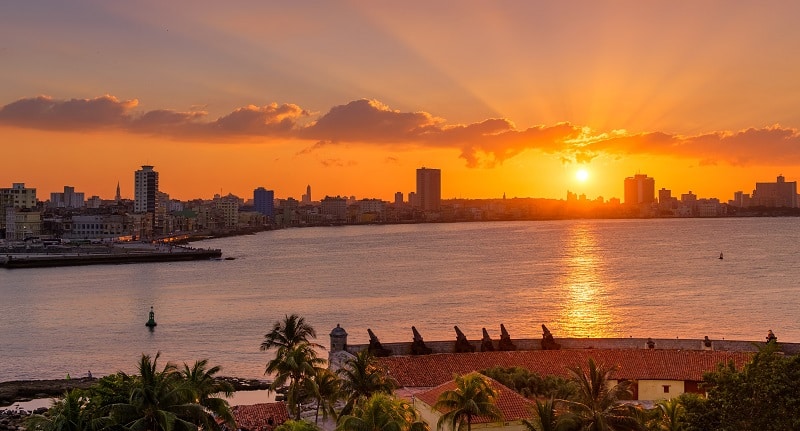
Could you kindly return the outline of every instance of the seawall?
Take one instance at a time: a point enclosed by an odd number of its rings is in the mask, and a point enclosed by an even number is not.
[[[709,340],[708,347],[704,339],[624,338],[556,338],[555,342],[559,344],[561,349],[646,349],[650,348],[648,342],[652,342],[652,349],[679,350],[698,350],[721,351],[757,352],[759,348],[765,345],[765,341],[719,340]],[[433,353],[451,353],[455,352],[456,341],[425,341],[425,346],[431,349]],[[412,355],[411,342],[399,342],[395,343],[381,343],[381,346],[393,355]],[[542,350],[542,339],[511,339],[516,346],[516,350]],[[780,350],[786,354],[800,354],[800,343],[779,343]],[[346,345],[345,351],[353,354],[368,348],[369,344]],[[477,352],[481,351],[481,340],[468,340]],[[493,349],[498,350],[498,340],[493,340]]]

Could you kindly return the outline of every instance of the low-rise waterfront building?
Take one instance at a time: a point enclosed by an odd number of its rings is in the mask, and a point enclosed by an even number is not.
[[[116,239],[130,235],[130,231],[126,231],[126,221],[124,215],[114,214],[105,214],[101,215],[84,215],[72,216],[69,229],[64,231],[63,238],[70,239]]]
[[[11,240],[24,240],[33,237],[39,237],[41,234],[42,221],[40,212],[35,210],[14,208],[15,207],[7,207],[4,220],[5,238]]]

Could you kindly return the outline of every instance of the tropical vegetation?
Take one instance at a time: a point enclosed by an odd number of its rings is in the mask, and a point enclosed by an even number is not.
[[[499,420],[502,416],[496,404],[498,393],[490,384],[488,379],[480,373],[474,372],[469,374],[455,377],[455,389],[445,391],[441,393],[433,407],[445,413],[440,418],[437,425],[441,429],[447,423],[452,431],[460,431],[464,429],[470,431],[473,420],[478,417],[485,417],[490,419]]]
[[[427,425],[419,420],[416,410],[407,402],[385,393],[377,392],[361,402],[356,404],[351,414],[343,415],[338,422],[337,431],[423,431],[428,429]]]
[[[210,381],[220,367],[213,367],[206,369],[207,361],[199,361],[192,367],[184,366],[189,373],[181,373],[176,365],[169,362],[160,369],[158,365],[159,353],[154,356],[142,355],[138,365],[139,375],[129,375],[121,372],[101,379],[95,385],[84,391],[76,390],[67,392],[63,398],[55,402],[45,415],[33,415],[28,423],[28,429],[40,431],[180,431],[219,430],[219,420],[233,428],[235,424],[227,401],[213,396],[218,391],[225,393],[227,385]]]
[[[522,422],[529,431],[646,431],[753,430],[764,431],[800,429],[800,355],[783,355],[777,343],[771,343],[755,354],[751,362],[739,370],[733,363],[720,365],[717,370],[704,376],[706,396],[690,394],[659,402],[650,410],[631,403],[630,382],[613,383],[612,369],[591,360],[584,366],[571,368],[569,378],[539,376],[523,368],[496,368],[455,377],[455,389],[443,392],[433,407],[443,412],[436,427],[457,431],[470,430],[476,417],[501,419],[496,404],[497,392],[489,383],[486,375],[532,400],[531,418]],[[89,389],[68,391],[43,415],[33,415],[26,426],[33,431],[216,431],[222,423],[236,430],[230,407],[223,397],[231,394],[232,388],[217,377],[221,369],[204,359],[179,367],[170,362],[162,365],[159,352],[154,356],[142,354],[135,374],[117,373],[101,378]],[[260,345],[262,349],[273,351],[275,356],[267,364],[265,372],[275,377],[271,389],[286,388],[287,406],[294,419],[279,426],[278,431],[318,431],[319,418],[335,420],[338,430],[418,431],[428,429],[410,404],[392,395],[397,385],[369,351],[365,350],[348,359],[337,372],[331,372],[317,353],[322,347],[314,343],[315,331],[302,317],[292,314],[275,323]],[[304,405],[315,409],[313,423],[300,420]]]

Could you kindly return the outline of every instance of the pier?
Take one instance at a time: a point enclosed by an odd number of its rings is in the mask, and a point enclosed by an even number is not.
[[[25,250],[14,250],[0,256],[0,267],[9,269],[18,268],[73,266],[103,264],[117,264],[206,260],[221,258],[223,252],[219,249],[200,249],[182,246],[162,245],[139,243],[125,243],[102,245],[61,247],[33,252],[25,252]]]

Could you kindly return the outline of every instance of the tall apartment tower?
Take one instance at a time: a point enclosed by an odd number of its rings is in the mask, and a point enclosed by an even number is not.
[[[648,204],[655,202],[655,180],[643,174],[637,174],[633,177],[629,177],[624,180],[624,203],[629,205]]]
[[[158,172],[153,170],[153,166],[143,165],[141,170],[135,171],[134,200],[134,213],[153,213],[156,211],[157,203],[158,181]]]
[[[419,202],[419,208],[425,211],[436,211],[440,210],[441,204],[441,169],[430,169],[423,167],[416,170],[416,196]]]
[[[254,190],[254,205],[256,212],[266,216],[271,220],[274,219],[274,191],[265,189],[264,187],[260,187]]]
[[[301,200],[303,204],[310,204],[312,200],[311,197],[311,186],[307,185],[306,193],[302,195]]]

